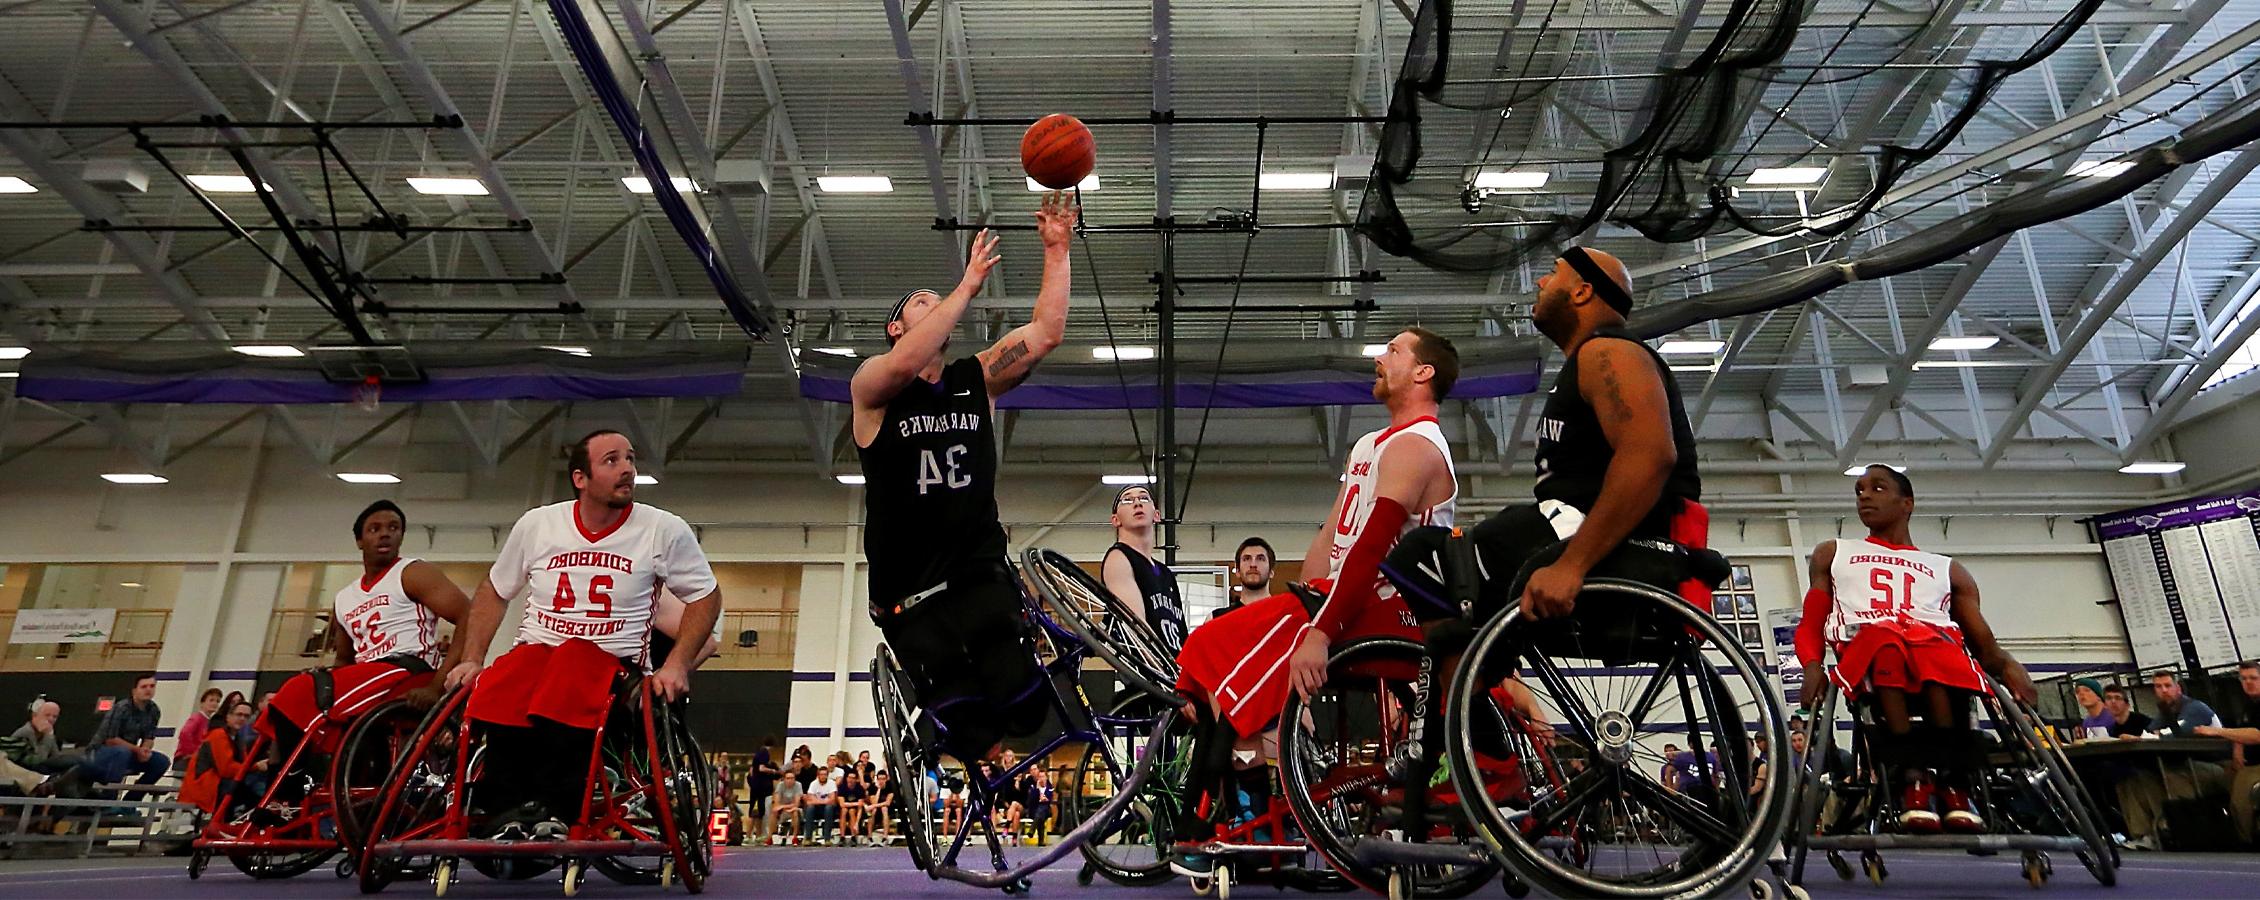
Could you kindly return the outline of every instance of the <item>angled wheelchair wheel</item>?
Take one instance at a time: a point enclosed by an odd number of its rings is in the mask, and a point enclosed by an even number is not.
[[[428,711],[418,710],[404,700],[392,700],[365,713],[348,728],[330,772],[330,787],[341,845],[356,853],[364,841],[394,763],[405,750]]]
[[[1153,772],[1140,787],[1140,797],[1124,808],[1106,830],[1101,830],[1079,848],[1088,869],[1116,884],[1136,887],[1163,883],[1176,877],[1168,865],[1174,821],[1190,803],[1185,783],[1190,736],[1182,727],[1175,727],[1170,738],[1163,743]],[[1080,825],[1104,806],[1150,734],[1150,728],[1101,726],[1107,734],[1106,743],[1085,745],[1072,782],[1061,793],[1071,824]],[[1119,695],[1106,718],[1153,722],[1168,709],[1158,700],[1138,692]]]
[[[1631,581],[1592,579],[1569,617],[1534,623],[1513,610],[1481,630],[1454,676],[1448,733],[1455,759],[1513,752],[1483,718],[1497,713],[1491,688],[1519,676],[1546,720],[1564,723],[1551,735],[1555,754],[1570,761],[1562,784],[1537,784],[1524,805],[1486,790],[1473,767],[1454,767],[1462,805],[1499,860],[1541,889],[1562,896],[1656,897],[1709,895],[1750,883],[1788,817],[1791,784],[1773,777],[1755,798],[1746,791],[1755,769],[1747,723],[1775,747],[1787,747],[1786,720],[1760,665],[1733,636],[1673,593]],[[1667,739],[1700,753],[1712,787],[1681,794],[1656,780],[1668,762],[1658,749]]]
[[[1298,826],[1320,856],[1349,882],[1374,894],[1389,891],[1393,880],[1408,896],[1449,898],[1467,895],[1493,880],[1499,872],[1495,864],[1383,866],[1361,861],[1355,849],[1359,841],[1393,840],[1408,790],[1421,789],[1401,784],[1388,771],[1389,760],[1408,739],[1415,705],[1414,681],[1418,676],[1423,648],[1417,643],[1395,639],[1366,639],[1348,642],[1331,653],[1328,684],[1307,701],[1290,691],[1281,718],[1280,759],[1282,788]],[[1427,834],[1418,836],[1433,844],[1473,839],[1448,803],[1431,804]]]
[[[874,705],[877,711],[888,770],[901,775],[894,780],[904,806],[899,825],[916,869],[930,873],[937,857],[936,849],[938,786],[928,779],[938,777],[938,770],[916,725],[919,713],[912,685],[887,645],[881,643],[872,664]]]
[[[1027,550],[1024,569],[1042,601],[1046,613],[1078,639],[1092,653],[1106,662],[1117,677],[1135,689],[1172,705],[1183,702],[1173,690],[1178,674],[1175,650],[1138,616],[1126,607],[1094,577],[1060,553],[1040,548]]]
[[[450,692],[425,715],[398,754],[377,795],[374,812],[369,816],[359,852],[359,884],[363,893],[375,893],[411,871],[416,862],[412,858],[375,852],[385,843],[429,837],[448,837],[449,813],[458,808],[458,792],[477,777],[477,748],[466,745],[462,723],[471,690],[467,686]]]
[[[618,799],[620,823],[639,833],[639,839],[657,838],[670,843],[681,840],[684,859],[679,869],[672,849],[663,857],[594,857],[589,866],[615,883],[634,885],[665,885],[673,874],[683,871],[686,887],[711,873],[712,841],[703,819],[705,810],[712,807],[711,772],[682,716],[682,703],[661,705],[652,714],[653,730],[648,739],[641,720],[641,702],[632,720],[607,729],[603,758],[603,777],[612,796]],[[661,802],[682,827],[676,828],[661,820]]]
[[[2036,799],[2042,815],[2039,830],[2078,838],[2085,848],[2078,856],[2093,877],[2104,886],[2116,885],[2117,849],[2101,834],[2098,809],[2070,768],[2058,744],[2040,729],[2039,717],[1989,676],[1989,693],[1982,699],[2009,744],[2013,754],[2026,760],[2034,770],[2031,777],[2018,779]],[[2028,877],[2037,869],[2028,862],[2026,869]]]

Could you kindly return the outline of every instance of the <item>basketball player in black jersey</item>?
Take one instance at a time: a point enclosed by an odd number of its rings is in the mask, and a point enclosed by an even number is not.
[[[1160,517],[1150,490],[1144,485],[1130,485],[1119,490],[1111,518],[1118,538],[1102,559],[1102,581],[1112,594],[1138,615],[1164,642],[1162,649],[1173,658],[1182,645],[1186,631],[1181,595],[1173,571],[1153,558],[1154,526]]]
[[[975,237],[962,281],[946,298],[928,289],[912,291],[898,301],[887,326],[889,350],[862,363],[851,381],[854,438],[866,482],[865,553],[868,560],[870,613],[914,684],[920,704],[943,725],[942,749],[966,763],[988,758],[1005,735],[1040,727],[1046,706],[1029,700],[1039,672],[1026,645],[1019,588],[1006,559],[1007,545],[996,502],[995,398],[1019,385],[1063,337],[1071,287],[1069,245],[1077,215],[1067,194],[1047,193],[1036,218],[1044,252],[1043,274],[1031,321],[976,354],[949,361],[945,355],[951,333],[997,262],[997,239],[984,230]]]
[[[1641,536],[1704,547],[1708,521],[1697,502],[1701,487],[1692,432],[1677,385],[1662,357],[1624,328],[1632,303],[1629,272],[1617,258],[1601,251],[1570,247],[1541,281],[1532,314],[1535,324],[1567,357],[1546,399],[1538,426],[1536,504],[1506,507],[1469,532],[1489,579],[1478,593],[1477,625],[1504,610],[1511,600],[1536,619],[1569,613],[1589,572],[1628,538]],[[1437,578],[1444,529],[1425,528],[1404,537],[1383,567],[1434,638],[1440,622],[1457,621],[1462,613]],[[1509,581],[1536,553],[1566,539],[1561,555],[1534,572],[1520,598],[1504,597]]]

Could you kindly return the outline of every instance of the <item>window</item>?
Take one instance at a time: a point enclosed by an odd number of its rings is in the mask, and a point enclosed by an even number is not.
[[[1726,632],[1735,636],[1743,646],[1755,652],[1764,653],[1766,645],[1766,635],[1758,609],[1750,567],[1742,565],[1732,566],[1732,576],[1713,597],[1713,617],[1723,625]]]

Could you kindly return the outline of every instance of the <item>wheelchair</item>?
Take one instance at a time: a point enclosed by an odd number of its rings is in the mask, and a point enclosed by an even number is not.
[[[1029,876],[1074,852],[1086,856],[1085,883],[1098,871],[1135,879],[1152,876],[1154,819],[1128,810],[1155,773],[1179,700],[1166,686],[1174,682],[1174,658],[1160,651],[1160,640],[1069,561],[1052,551],[1030,550],[1023,573],[1043,599],[1041,604],[1022,593],[1028,628],[1044,684],[1030,689],[1044,694],[1063,729],[1020,762],[986,781],[968,764],[968,796],[960,826],[954,834],[939,834],[934,783],[941,766],[939,747],[947,726],[919,704],[914,683],[889,646],[882,642],[872,664],[873,690],[888,767],[906,775],[897,781],[905,812],[900,825],[914,865],[929,876],[1024,896],[1030,889]],[[1014,865],[1007,865],[1001,837],[990,826],[997,793],[1056,751],[1075,743],[1086,746],[1075,782],[1059,789],[1063,811],[1073,827],[1064,838]],[[1133,690],[1124,697],[1151,700],[1142,706],[1119,702],[1104,712],[1095,711],[1080,680],[1086,658],[1095,655]],[[988,872],[961,867],[957,861],[978,828],[990,853]]]
[[[473,794],[489,761],[483,736],[466,714],[472,684],[451,691],[422,718],[385,778],[363,832],[357,867],[361,891],[374,894],[399,879],[428,872],[436,896],[444,897],[459,877],[463,862],[490,878],[523,881],[562,868],[564,895],[576,897],[592,870],[622,884],[682,885],[689,893],[699,893],[711,871],[712,843],[702,818],[712,804],[712,775],[684,721],[682,705],[662,702],[648,677],[624,677],[614,681],[614,699],[592,745],[582,807],[564,840],[506,840],[471,837]]]
[[[1880,887],[1890,874],[1880,851],[1896,849],[1953,849],[1988,855],[2011,850],[2018,854],[2021,875],[2033,888],[2043,887],[2055,870],[2049,853],[2072,853],[2102,886],[2115,886],[2119,855],[2103,829],[2100,809],[2074,774],[2060,743],[2043,728],[2038,714],[1988,675],[1987,691],[1970,698],[1990,721],[1993,735],[1974,734],[1972,804],[1988,823],[1988,834],[1894,834],[1898,761],[1877,759],[1873,737],[1880,726],[1871,719],[1868,703],[1855,710],[1852,736],[1853,766],[1839,782],[1809,761],[1830,759],[1836,742],[1835,720],[1843,694],[1826,680],[1805,689],[1820,691],[1806,762],[1797,772],[1795,815],[1789,836],[1789,884],[1801,886],[1809,851],[1820,849],[1841,881],[1857,877],[1844,853],[1858,852],[1861,872]],[[1833,821],[1824,821],[1824,805],[1834,796],[1843,812]]]
[[[222,790],[217,809],[192,843],[188,872],[190,879],[199,879],[214,855],[223,856],[240,871],[256,879],[290,878],[314,870],[344,849],[348,855],[335,867],[338,878],[349,877],[355,872],[353,856],[389,769],[422,717],[404,699],[392,699],[351,720],[336,719],[327,708],[305,730],[304,735],[256,795],[240,788],[254,772],[252,764],[269,756],[272,740],[262,734],[247,752],[244,766]],[[322,751],[335,744],[335,752]]]
[[[1778,778],[1752,794],[1753,732],[1786,747],[1786,717],[1758,661],[1727,631],[1677,593],[1686,581],[1714,589],[1731,570],[1715,552],[1635,538],[1591,571],[1572,614],[1535,622],[1514,608],[1433,648],[1400,641],[1354,642],[1337,653],[1326,692],[1356,691],[1355,704],[1334,703],[1348,738],[1308,741],[1306,728],[1290,729],[1296,752],[1287,752],[1288,792],[1302,823],[1346,877],[1391,896],[1457,896],[1499,874],[1517,897],[1533,886],[1561,896],[1646,897],[1715,896],[1746,888],[1764,897],[1773,883],[1755,883],[1789,814],[1790,788]],[[1465,613],[1473,614],[1479,570],[1471,543],[1456,531],[1442,545],[1444,588]],[[1654,775],[1671,762],[1653,747],[1667,737],[1686,742],[1692,771],[1708,789],[1683,796]],[[1518,597],[1531,574],[1557,556],[1564,543],[1538,554],[1515,576],[1505,597]],[[1525,719],[1502,686],[1518,681],[1547,725]],[[1441,703],[1435,701],[1436,668],[1458,657]],[[1288,715],[1301,714],[1291,696]]]

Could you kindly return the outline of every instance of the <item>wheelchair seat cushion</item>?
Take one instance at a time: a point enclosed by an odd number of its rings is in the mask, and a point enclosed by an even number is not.
[[[1708,517],[1701,505],[1690,503],[1674,523],[1670,540],[1654,537],[1632,537],[1597,564],[1588,577],[1625,579],[1653,586],[1708,607],[1708,594],[1731,576],[1731,566],[1724,556],[1706,548]],[[1463,533],[1473,545],[1476,574],[1475,620],[1482,623],[1508,607],[1518,597],[1527,574],[1559,558],[1569,541],[1556,533],[1555,523],[1535,506],[1515,506],[1504,509]],[[1426,527],[1407,532],[1381,568],[1416,616],[1426,621],[1463,615],[1446,580],[1448,528]]]

